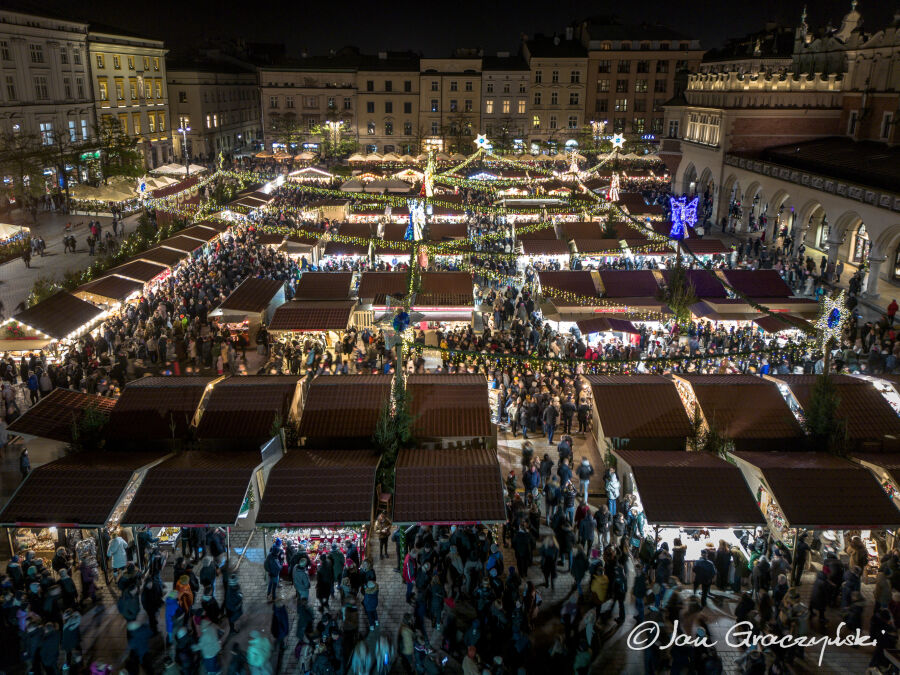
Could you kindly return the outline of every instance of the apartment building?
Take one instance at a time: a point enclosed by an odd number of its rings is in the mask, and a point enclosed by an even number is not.
[[[172,161],[173,157],[165,57],[167,52],[163,42],[124,32],[117,29],[91,24],[88,40],[90,65],[97,118],[100,123],[118,122],[125,133],[137,139],[147,168],[152,168]]]
[[[574,31],[570,26],[564,36],[536,36],[523,42],[523,54],[529,62],[531,89],[529,148],[530,152],[547,151],[555,152],[565,147],[576,147],[579,133],[583,125],[587,123],[585,112],[586,81],[588,64],[588,53],[584,45],[574,37]]]
[[[88,24],[0,9],[0,133],[39,134],[42,144],[51,145],[61,133],[71,142],[83,141],[93,135],[94,119],[88,62]]]
[[[424,58],[420,59],[419,122],[423,129],[423,148],[430,148],[446,152],[457,152],[468,155],[475,149],[472,143],[476,135],[484,131],[481,127],[482,57],[462,50],[450,58]]]
[[[195,160],[212,159],[219,153],[254,149],[262,140],[262,128],[258,81],[256,70],[253,66],[221,62],[198,62],[182,63],[168,62],[167,67],[167,79],[170,96],[175,157],[178,162],[184,157],[183,142],[187,140],[187,156]],[[179,128],[191,130],[183,134],[178,132]]]
[[[578,27],[578,38],[588,54],[585,113],[603,129],[606,134],[615,133],[659,136],[663,131],[664,114],[663,105],[676,94],[676,73],[696,72],[704,53],[698,41],[663,26],[629,25],[607,17],[597,17],[582,22]]]
[[[360,55],[356,78],[356,96],[359,113],[357,117],[356,133],[362,152],[408,154],[417,155],[420,151],[423,130],[419,124],[419,56],[410,52],[381,52],[376,55]]]
[[[529,66],[521,55],[512,56],[507,52],[501,52],[494,56],[484,56],[482,60],[482,102],[481,129],[485,133],[495,149],[503,151],[524,151],[528,128],[528,103],[530,87],[530,73]]]

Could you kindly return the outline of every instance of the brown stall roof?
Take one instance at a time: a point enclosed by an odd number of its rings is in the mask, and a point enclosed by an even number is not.
[[[344,376],[319,376],[313,379],[306,394],[298,433],[299,437],[315,438],[362,437],[369,438],[374,433],[377,421],[384,402],[390,395],[391,378],[379,375],[348,375]]]
[[[846,420],[849,438],[855,440],[881,440],[885,435],[900,436],[900,419],[886,399],[882,395],[870,382],[846,375],[832,375],[831,378],[836,388],[839,399],[837,410],[837,416]],[[806,408],[810,403],[814,386],[819,376],[813,375],[779,375],[773,377],[786,383],[802,408]]]
[[[693,286],[695,295],[698,299],[711,298],[727,298],[727,292],[717,277],[713,273],[702,270],[685,270],[685,277],[688,283]],[[666,283],[668,283],[671,275],[670,270],[665,270],[661,272]]]
[[[373,237],[374,226],[370,223],[354,223],[346,222],[339,225],[338,234],[345,236],[349,236],[369,238]],[[382,208],[379,210],[383,213],[384,209]]]
[[[219,308],[241,312],[256,313],[262,312],[267,308],[274,298],[284,287],[284,281],[270,279],[247,278],[229,295]]]
[[[165,247],[190,253],[201,248],[204,244],[204,242],[190,237],[180,235],[176,235],[167,239],[160,241],[159,245]]]
[[[84,412],[89,407],[94,406],[102,413],[107,415],[115,408],[116,400],[57,387],[8,426],[8,433],[19,434],[66,442],[71,441],[73,424]]]
[[[61,291],[35,305],[13,316],[13,320],[34,329],[54,339],[62,339],[78,331],[81,327],[94,321],[103,313],[101,309],[65,291]]]
[[[540,240],[525,239],[520,242],[524,255],[567,255],[571,253],[568,244],[564,241],[554,239]]]
[[[146,284],[162,273],[166,271],[168,265],[153,263],[139,259],[135,259],[120,266],[108,270],[108,274],[114,274]]]
[[[900,485],[900,453],[894,452],[852,452],[852,458],[871,464],[887,472],[895,485]]]
[[[135,260],[141,260],[162,265],[173,268],[188,257],[189,254],[181,250],[177,250],[158,246],[136,255]]]
[[[809,333],[815,330],[810,322],[800,317],[786,313],[779,313],[772,315],[764,315],[756,317],[752,320],[767,333],[776,333],[790,329],[799,329],[805,332]]]
[[[283,304],[276,309],[268,327],[268,331],[308,332],[330,330],[345,330],[348,326],[354,305],[352,301],[335,302],[317,301],[311,301],[303,302],[294,300]]]
[[[654,297],[660,289],[652,271],[648,270],[619,270],[615,271],[599,271],[603,292],[603,297],[613,298],[632,297]]]
[[[353,273],[349,272],[304,272],[296,285],[296,291],[294,296],[295,300],[345,300],[350,298],[350,289]]]
[[[592,297],[599,297],[594,279],[590,271],[583,270],[576,271],[542,271],[538,273],[541,286],[550,287],[560,291],[572,293],[579,296]]]
[[[405,242],[405,234],[408,227],[408,223],[386,223],[383,230],[383,234],[381,238],[386,241]],[[406,242],[408,246],[411,243]]]
[[[87,451],[59,459],[34,469],[0,513],[0,524],[7,526],[71,526],[98,527],[104,525],[119,501],[134,472],[144,466],[161,458],[161,453],[120,453],[96,451]]]
[[[468,227],[466,223],[431,223],[428,227],[428,241],[438,241],[458,239],[466,239],[468,236]]]
[[[582,334],[613,331],[639,334],[640,332],[631,321],[626,320],[610,315],[594,315],[591,318],[577,321],[576,324]]]
[[[434,307],[471,307],[474,301],[473,296],[473,278],[470,272],[422,272],[421,281],[415,300],[415,306],[423,308]]]
[[[193,238],[208,242],[219,236],[219,230],[201,224],[197,224],[176,232],[180,236],[184,236]]]
[[[143,289],[143,283],[121,277],[113,274],[88,283],[78,287],[73,293],[83,299],[100,298],[121,302],[135,293],[140,293]]]
[[[256,241],[261,245],[278,246],[284,242],[285,236],[280,234],[270,233],[261,233],[257,232],[255,236]]]
[[[739,468],[721,458],[705,452],[667,451],[615,450],[614,454],[631,467],[643,507],[649,523],[660,526],[705,527],[749,526],[764,525],[765,520]]]
[[[469,438],[494,436],[495,432],[491,420],[486,379],[480,375],[449,375],[410,375],[407,379],[407,390],[412,397],[411,406],[414,419],[413,435],[419,437],[465,437]]]
[[[217,232],[222,233],[228,230],[232,226],[228,223],[217,221],[212,220],[210,221],[201,221],[196,225],[216,230]]]
[[[408,274],[404,272],[363,272],[358,290],[359,299],[381,298],[385,296],[406,295],[408,288]]]
[[[565,240],[578,239],[594,240],[595,239],[603,239],[603,226],[600,222],[580,221],[575,222],[563,222],[559,224],[560,229],[562,234],[561,238]],[[554,229],[550,228],[548,232],[552,233]]]
[[[369,244],[361,244],[332,241],[328,241],[324,247],[323,256],[359,256],[364,257],[368,255],[369,251]]]
[[[183,452],[150,469],[143,480],[122,520],[124,526],[146,525],[155,526],[233,526],[236,522],[254,471],[262,462],[259,450],[241,451],[191,451]]]
[[[310,234],[302,232],[295,234],[289,234],[286,239],[289,245],[303,246],[307,247],[316,245],[322,236],[319,234]]]
[[[214,386],[209,394],[197,428],[197,437],[203,439],[243,439],[254,441],[270,438],[273,423],[278,416],[284,425],[288,424],[292,403],[301,378],[297,376],[238,376],[228,378]]]
[[[628,213],[635,216],[640,215],[646,216],[653,215],[664,215],[664,208],[660,205],[650,205],[646,204],[642,195],[639,193],[630,192],[632,193],[620,193],[618,205],[628,211]]]
[[[725,270],[724,274],[729,284],[746,296],[753,298],[786,298],[792,296],[793,292],[783,280],[777,271],[768,269],[761,270]]]
[[[616,239],[588,238],[574,238],[573,243],[578,253],[583,255],[598,254],[623,254],[624,252],[621,241]]]
[[[500,468],[495,452],[488,449],[461,449],[443,450],[405,449],[400,452],[396,465],[393,519],[395,523],[453,523],[502,522],[506,519],[503,489]]]
[[[112,440],[159,440],[173,438],[173,429],[176,438],[185,438],[206,389],[214,378],[206,376],[153,376],[137,379],[127,384],[110,416],[106,431],[108,438]]]
[[[678,376],[691,384],[699,405],[708,423],[714,426],[725,436],[731,439],[757,439],[798,438],[803,435],[801,427],[774,382],[749,375],[700,375],[687,374]]]
[[[599,416],[604,436],[612,438],[683,438],[691,434],[691,425],[683,404],[673,381],[660,375],[588,375],[587,379],[592,389],[594,404]]]
[[[710,238],[704,239],[691,238],[683,240],[683,246],[695,255],[709,255],[730,253],[732,249],[719,239]]]
[[[531,240],[552,240],[557,239],[556,232],[553,226],[545,226],[545,227],[532,231],[516,232],[516,240],[520,242]]]
[[[256,520],[256,526],[336,526],[348,523],[367,523],[371,521],[376,470],[380,455],[375,450],[344,450],[340,449],[312,450],[290,449],[273,468],[266,483],[266,488]]]
[[[735,457],[746,462],[760,470],[766,483],[780,506],[790,527],[822,529],[867,529],[894,528],[900,525],[900,513],[869,470],[851,462],[823,452],[778,452],[749,451],[734,453]]]

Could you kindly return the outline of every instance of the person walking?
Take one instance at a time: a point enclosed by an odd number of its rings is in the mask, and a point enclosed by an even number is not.
[[[281,559],[274,545],[267,555],[264,564],[264,568],[267,575],[267,593],[266,591],[267,602],[274,602],[276,596],[282,565]]]
[[[221,643],[218,636],[218,628],[208,618],[204,618],[201,624],[201,629],[200,636],[197,642],[193,647],[194,651],[199,651],[202,658],[205,672],[209,675],[218,675],[221,670],[220,651],[221,653]]]
[[[544,430],[548,440],[548,445],[553,445],[553,439],[559,414],[557,409],[554,404],[549,404],[543,413],[542,418],[544,426]]]
[[[375,522],[375,532],[379,540],[379,560],[389,559],[388,544],[391,533],[392,524],[386,513],[381,512]]]
[[[236,624],[243,614],[243,594],[236,575],[232,574],[229,578],[226,586],[224,602],[226,615],[228,618],[230,630],[232,634],[236,634],[240,631]]]
[[[617,501],[620,494],[620,483],[616,471],[611,467],[607,469],[604,479],[604,482],[607,499],[607,504],[611,518],[615,516],[617,511]]]
[[[24,447],[21,452],[19,456],[19,467],[21,476],[23,481],[27,477],[31,470],[30,458],[29,456],[27,447]]]
[[[374,580],[370,580],[366,584],[364,591],[362,604],[367,617],[370,632],[375,630],[375,627],[380,626],[377,612],[379,601],[379,589],[377,584]]]
[[[581,462],[576,470],[576,474],[580,481],[580,487],[583,494],[584,503],[588,503],[588,493],[590,480],[594,473],[594,468],[586,457],[582,457]]]
[[[163,603],[163,591],[153,578],[147,578],[144,584],[141,594],[141,603],[148,617],[148,625],[153,636],[158,635],[158,619],[159,611]]]
[[[700,559],[695,562],[693,567],[694,579],[694,592],[695,594],[698,586],[701,588],[701,598],[700,603],[701,607],[706,607],[711,585],[716,576],[716,567],[708,558],[708,550],[702,550]]]

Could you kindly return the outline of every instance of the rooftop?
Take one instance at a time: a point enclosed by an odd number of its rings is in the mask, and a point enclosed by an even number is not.
[[[105,415],[109,415],[116,405],[117,400],[61,388],[56,388],[39,400],[37,404],[27,410],[18,418],[9,424],[8,430],[9,434],[20,434],[66,442],[71,441],[73,424],[79,419],[86,409],[92,406]]]
[[[353,272],[304,272],[297,283],[294,299],[299,300],[345,300],[349,298],[351,281],[353,276]]]
[[[283,304],[276,309],[268,328],[271,331],[304,332],[328,330],[345,330],[348,326],[354,305],[353,301],[301,301],[293,300]]]
[[[206,389],[214,378],[205,376],[172,376],[168,377],[146,377],[135,380],[127,384],[110,416],[106,432],[110,440],[161,440],[173,438],[185,439],[189,428]]]
[[[269,305],[278,293],[284,289],[284,281],[269,279],[247,278],[233,291],[219,307],[219,309],[256,313],[263,312]]]
[[[480,375],[449,375],[410,375],[407,379],[407,390],[411,397],[411,406],[413,417],[413,436],[422,438],[459,437],[471,438],[496,436],[492,423],[486,379]]]
[[[345,375],[339,376],[319,376],[313,379],[306,394],[298,434],[302,438],[345,438],[352,437],[369,439],[373,435],[382,406],[390,394],[391,378],[378,375]]]
[[[14,320],[38,331],[54,339],[62,339],[95,320],[103,313],[101,309],[65,291],[60,291],[55,294],[33,306],[13,316]]]
[[[281,424],[287,424],[298,385],[301,380],[299,376],[242,376],[230,377],[215,385],[209,394],[197,428],[197,437],[203,439],[244,439],[250,441],[258,441],[270,438],[276,418],[280,418]]]
[[[673,381],[660,375],[603,376],[591,375],[586,377],[591,386],[594,404],[600,418],[603,435],[609,438],[664,438],[683,439],[691,434],[691,426],[683,404]]]

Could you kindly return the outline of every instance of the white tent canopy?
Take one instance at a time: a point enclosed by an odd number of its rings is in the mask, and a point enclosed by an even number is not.
[[[349,192],[361,192],[365,187],[365,183],[358,179],[352,179],[347,181],[345,181],[341,186],[339,190]]]
[[[12,224],[0,223],[0,239],[8,239],[16,236],[20,234],[27,234],[31,231],[29,228]]]
[[[172,163],[158,167],[152,170],[153,173],[169,174],[176,175],[184,175],[186,170],[184,165]],[[191,164],[189,168],[191,175],[206,171],[206,167],[195,164]]]

